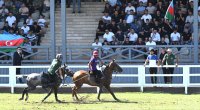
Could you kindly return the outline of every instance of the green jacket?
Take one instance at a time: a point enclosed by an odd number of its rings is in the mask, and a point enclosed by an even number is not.
[[[174,60],[176,59],[175,55],[172,54],[168,55],[170,54],[165,54],[164,59],[166,60],[166,64],[169,65],[174,65]]]
[[[57,73],[55,73],[58,68],[61,67],[62,62],[56,59],[54,59],[51,64],[50,68],[48,69],[48,73],[51,75],[55,75]]]

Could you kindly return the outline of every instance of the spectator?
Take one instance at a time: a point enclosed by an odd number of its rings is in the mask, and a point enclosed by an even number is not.
[[[148,10],[145,10],[144,13],[144,15],[142,15],[141,20],[143,20],[145,24],[146,23],[148,18],[149,22],[151,22],[152,18],[152,17],[148,12]]]
[[[176,19],[176,23],[178,26],[178,30],[179,32],[183,32],[185,21],[185,17],[180,9],[179,11],[178,9],[178,13],[175,17]]]
[[[139,37],[138,40],[134,45],[143,46],[145,45],[145,43],[142,39],[142,38]],[[135,49],[139,50],[141,50],[139,51],[145,52],[145,48],[143,47],[139,47]],[[136,52],[136,54],[139,54],[139,52]]]
[[[105,11],[104,16],[102,16],[102,19],[105,24],[107,24],[111,23],[111,18],[107,12],[106,13]]]
[[[116,39],[118,45],[122,45],[124,41],[124,37],[125,37],[124,33],[119,29],[115,35]]]
[[[127,34],[130,28],[130,27],[126,22],[126,20],[123,20],[123,23],[120,23],[118,26],[119,30],[120,28],[124,34]]]
[[[108,41],[106,40],[104,40],[102,48],[103,56],[105,56],[109,54],[109,53],[113,51],[109,46]]]
[[[183,44],[190,44],[191,43],[192,35],[189,31],[190,30],[184,30],[184,33],[183,31],[182,36]]]
[[[75,13],[76,7],[76,3],[78,6],[78,13],[81,13],[80,6],[81,8],[81,0],[73,0],[73,13]]]
[[[149,70],[150,74],[157,74],[157,70],[156,66],[159,66],[159,60],[157,56],[157,55],[154,54],[154,50],[152,48],[150,51],[150,55],[148,55],[144,65],[145,67],[146,65],[149,61],[149,66],[150,66]],[[152,84],[156,84],[157,82],[157,77],[155,76],[151,76],[151,82]]]
[[[154,23],[156,21],[160,22],[160,23],[164,21],[164,18],[162,14],[161,15],[161,11],[157,10],[155,16],[154,14],[153,19]]]
[[[146,23],[144,25],[143,23],[142,29],[144,32],[145,36],[150,36],[151,30],[153,25],[149,22],[149,19],[146,19]]]
[[[131,13],[131,9],[133,11],[133,15],[136,11],[134,5],[133,7],[131,3],[128,3],[128,5],[125,9],[125,13],[129,15]]]
[[[30,29],[29,25],[28,27],[27,24],[24,22],[23,26],[21,28],[24,32],[25,35],[27,35]]]
[[[19,11],[14,4],[13,4],[11,8],[10,7],[10,12],[16,17],[17,21],[19,17],[18,18]]]
[[[45,11],[49,11],[50,9],[50,0],[44,0],[44,7]],[[68,6],[66,7],[70,6],[70,4],[71,0],[67,0],[67,4]]]
[[[160,43],[159,41],[159,45],[167,45],[166,41],[165,43],[165,39],[166,38],[162,37]]]
[[[113,13],[113,9],[108,2],[107,4],[106,2],[105,7],[103,12],[106,13],[110,14],[111,16]]]
[[[105,33],[103,36],[104,40],[106,40],[107,41],[109,45],[114,45],[115,44],[114,39],[115,37],[113,32],[109,32],[108,28],[107,30],[106,28]]]
[[[34,22],[33,25],[33,27],[31,29],[36,36],[37,36],[37,45],[40,45],[41,39],[41,35],[42,37],[41,30],[42,32],[41,27],[36,23],[38,22]]]
[[[9,26],[12,27],[12,24],[15,23],[16,23],[16,17],[14,16],[13,15],[10,11],[8,18],[7,16],[6,21],[7,21]]]
[[[117,0],[108,0],[109,4],[113,7],[116,6],[117,2]]]
[[[112,20],[111,24],[109,24],[107,25],[107,29],[109,29],[109,31],[114,33],[115,35],[116,33],[118,29],[118,28],[114,20]]]
[[[111,16],[112,20],[113,20],[118,24],[120,21],[121,17],[118,12],[119,11],[115,11],[113,15]]]
[[[67,8],[70,8],[71,2],[71,0],[67,0]],[[49,7],[50,9],[50,4]],[[48,1],[50,0],[47,0]],[[45,1],[46,1],[46,0],[45,0]]]
[[[5,32],[9,32],[9,28],[10,28],[8,24],[8,22],[4,22],[4,25],[2,29],[0,30],[3,30]]]
[[[154,42],[156,42],[157,45],[160,41],[160,35],[155,28],[151,34],[151,37]]]
[[[13,4],[13,1],[9,0],[5,0],[4,2],[5,6],[6,7],[10,8]]]
[[[180,43],[180,37],[181,39],[180,33],[177,32],[177,28],[176,30],[175,28],[173,33],[171,33],[170,37],[172,45],[179,45]]]
[[[138,36],[137,32],[136,34],[134,30],[135,29],[131,29],[129,33],[128,34],[129,40],[131,44],[135,44],[133,43],[137,42]]]
[[[149,51],[153,49],[155,53],[155,47],[151,47],[154,46],[156,46],[156,44],[153,40],[152,42],[152,38],[150,37],[149,36],[149,40],[150,41],[146,42],[146,46],[148,46],[147,50],[149,50]]]
[[[13,66],[21,66],[21,63],[24,57],[24,55],[22,51],[22,48],[21,47],[17,47],[17,51],[15,53],[14,51],[13,60]],[[16,75],[20,75],[21,73],[20,72],[20,68],[17,68],[16,71]],[[19,77],[19,82],[22,83],[22,79],[20,78]]]
[[[93,49],[98,51],[99,48],[102,47],[102,43],[98,41],[100,40],[97,38],[95,38],[94,42],[92,44]]]
[[[2,8],[0,10],[0,19],[3,19],[4,22],[5,17],[7,17],[9,13],[9,10],[4,6],[6,5],[2,5]]]
[[[39,20],[38,18],[38,25],[42,28],[44,28],[46,21],[44,18],[45,17],[41,15],[40,18]]]
[[[191,30],[193,33],[193,27],[192,29],[194,18],[193,13],[190,11],[188,11],[188,16],[186,18],[185,22],[189,24],[189,25],[192,30]]]
[[[23,46],[27,48],[24,48],[24,55],[27,56],[31,54],[32,52],[33,54],[33,51],[31,47],[32,46],[30,40],[27,38],[25,38],[24,41]],[[28,59],[30,60],[30,56]]]
[[[4,0],[0,0],[0,7],[1,9],[4,3]]]
[[[12,29],[15,34],[17,34],[19,29],[18,28],[16,23],[14,23],[13,22],[12,27],[9,28]]]
[[[27,26],[29,26],[31,28],[33,26],[33,22],[34,22],[31,15],[29,15],[28,19],[26,19]]]
[[[170,23],[168,19],[167,18],[163,24],[162,29],[163,34],[166,35],[166,34],[169,35],[173,32],[173,27],[171,23]]]
[[[142,1],[141,2],[140,0],[139,5],[136,9],[137,14],[137,18],[140,18],[144,13],[145,9],[144,5]]]
[[[123,45],[128,46],[132,45],[132,44],[129,39],[131,39],[129,37],[125,37],[125,41],[124,39]],[[123,55],[127,55],[129,52],[129,50],[126,50],[122,52]],[[126,49],[125,47],[124,49]]]
[[[126,19],[126,23],[131,24],[134,20],[133,10],[130,10],[129,14],[128,14]]]
[[[177,68],[178,64],[178,57],[177,59],[173,53],[172,54],[172,49],[168,48],[167,51],[167,53],[164,57],[162,61],[162,66],[164,63],[164,61],[166,61],[166,65],[174,65],[174,60],[176,60],[176,63],[175,64]],[[166,74],[173,74],[174,70],[174,68],[172,67],[166,67]],[[166,83],[172,83],[173,79],[172,80],[172,76],[170,76],[166,78]]]
[[[22,3],[20,10],[19,8],[20,19],[23,18],[24,20],[24,22],[26,22],[26,18],[27,20],[29,14],[29,10],[24,3],[23,5]]]
[[[103,22],[104,21],[100,20],[98,26],[98,27],[96,31],[96,38],[99,38],[99,36],[103,36],[104,32],[105,34],[106,27]]]
[[[146,9],[149,11],[147,12],[153,16],[156,10],[156,7],[152,5],[151,1],[150,3],[149,1],[148,6]]]
[[[28,35],[27,33],[26,39],[27,37],[30,43],[31,41],[31,45],[34,46],[36,44],[37,38],[35,34],[34,34],[32,30],[29,30]]]

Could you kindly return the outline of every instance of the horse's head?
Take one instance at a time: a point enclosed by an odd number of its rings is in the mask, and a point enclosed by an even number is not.
[[[65,75],[69,76],[67,75],[73,75],[73,72],[69,70],[71,69],[67,68],[67,65],[65,64],[57,70],[57,75],[63,80],[65,77]]]
[[[123,70],[115,61],[115,59],[114,59],[109,63],[108,67],[115,72],[120,72],[120,74]]]

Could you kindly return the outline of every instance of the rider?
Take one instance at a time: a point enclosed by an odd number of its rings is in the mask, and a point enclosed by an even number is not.
[[[62,63],[62,57],[63,59],[62,54],[57,54],[55,60],[54,58],[48,70],[48,73],[50,77],[50,82],[55,83],[56,81],[56,72],[59,67],[61,67]]]
[[[88,64],[90,72],[92,72],[93,75],[95,75],[96,81],[98,83],[100,83],[100,79],[102,75],[101,72],[102,71],[97,70],[96,65],[97,67],[97,61],[99,60],[103,66],[103,63],[101,59],[100,59],[98,55],[98,51],[94,50],[96,51],[93,51],[93,55],[90,60]]]

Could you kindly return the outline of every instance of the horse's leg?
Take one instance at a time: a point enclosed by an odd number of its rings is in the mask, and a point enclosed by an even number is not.
[[[52,87],[47,95],[42,101],[43,102],[50,96],[53,91],[53,89]]]
[[[73,90],[73,96],[72,94],[73,98],[75,95],[76,99],[76,100],[80,100],[79,99],[77,95],[78,88],[79,89],[82,87],[78,85],[76,85],[74,86],[72,92]]]
[[[120,101],[121,100],[117,99],[110,87],[110,85],[106,85],[105,87],[110,93],[116,101]]]
[[[58,99],[57,95],[58,87],[54,87],[54,90],[55,100],[60,103],[61,101]]]
[[[102,87],[104,86],[100,86],[99,89],[98,95],[97,99],[100,101],[101,101],[100,98],[100,96],[102,92]]]
[[[18,100],[23,100],[24,98],[24,96],[27,91],[28,87],[24,88],[22,95],[22,97]]]
[[[28,87],[26,91],[26,96],[25,101],[27,101],[29,97],[28,94],[29,91],[37,89],[36,88],[36,86],[32,86],[34,87]]]

